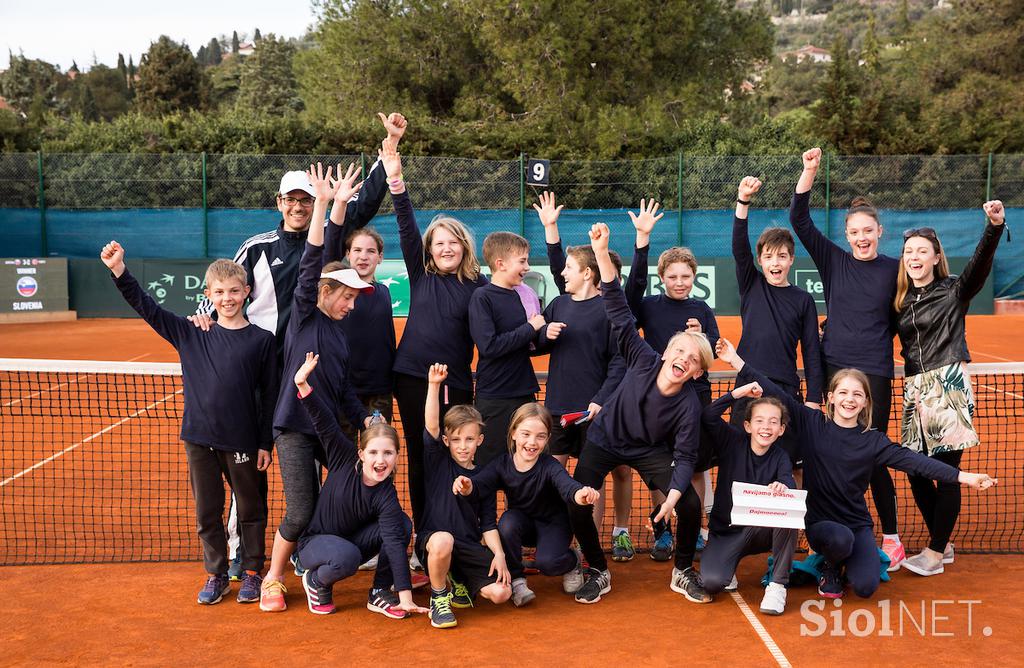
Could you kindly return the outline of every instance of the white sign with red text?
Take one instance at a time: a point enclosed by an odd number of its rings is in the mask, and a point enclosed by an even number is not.
[[[789,489],[782,493],[775,493],[766,486],[737,482],[732,485],[733,505],[731,519],[732,525],[804,529],[807,490]]]

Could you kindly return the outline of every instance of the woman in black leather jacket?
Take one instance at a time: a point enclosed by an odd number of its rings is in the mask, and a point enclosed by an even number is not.
[[[991,201],[984,204],[987,222],[979,245],[960,276],[950,276],[946,256],[934,230],[928,227],[905,231],[901,271],[898,276],[895,305],[898,331],[906,372],[901,433],[901,445],[958,468],[964,450],[980,443],[973,426],[974,400],[966,364],[970,359],[965,336],[965,317],[971,300],[981,289],[992,268],[995,251],[1004,227],[1005,213],[1001,201]],[[914,497],[930,532],[930,545],[919,554],[907,559],[903,565],[907,570],[925,576],[943,573],[944,564],[953,562],[953,546],[949,541],[960,511],[961,498],[959,486],[910,475],[909,480]]]

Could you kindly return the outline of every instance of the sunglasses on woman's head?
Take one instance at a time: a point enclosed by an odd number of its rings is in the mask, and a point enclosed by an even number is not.
[[[932,239],[937,239],[937,235],[934,229],[929,227],[922,227],[920,228],[914,228],[906,230],[903,234],[904,241],[913,237],[920,237]]]

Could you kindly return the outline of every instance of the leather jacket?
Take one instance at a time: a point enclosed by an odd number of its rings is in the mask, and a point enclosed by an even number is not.
[[[996,225],[986,222],[986,228],[973,255],[960,275],[935,280],[923,287],[910,287],[897,318],[897,327],[907,377],[962,361],[970,362],[965,335],[965,318],[971,299],[980,291],[992,269],[994,254],[1005,225]]]

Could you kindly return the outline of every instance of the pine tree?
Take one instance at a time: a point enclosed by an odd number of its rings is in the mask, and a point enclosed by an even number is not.
[[[231,43],[231,50],[232,54],[239,55],[240,46],[239,39],[237,31],[233,31]]]
[[[901,41],[907,37],[911,29],[911,25],[909,13],[909,0],[901,0],[896,28],[896,31],[899,36]]]
[[[877,37],[876,30],[876,15],[872,10],[868,17],[867,31],[865,35],[862,52],[862,58],[868,75],[873,77],[877,73],[879,64],[880,48]]]
[[[122,73],[122,76],[127,77],[127,67],[122,53],[118,53],[117,69]]]
[[[205,45],[201,45],[198,50],[195,57],[198,64],[205,66],[209,65],[209,61],[207,53],[207,49]]]
[[[262,38],[261,33],[259,28],[256,28],[254,32],[253,40],[254,44],[255,42],[259,42]]]
[[[84,120],[91,122],[99,121],[99,115],[95,97],[91,87],[89,85],[85,85],[82,98],[80,111]]]
[[[223,50],[221,45],[217,38],[211,38],[211,39],[207,46],[208,65],[219,65],[222,61]]]

